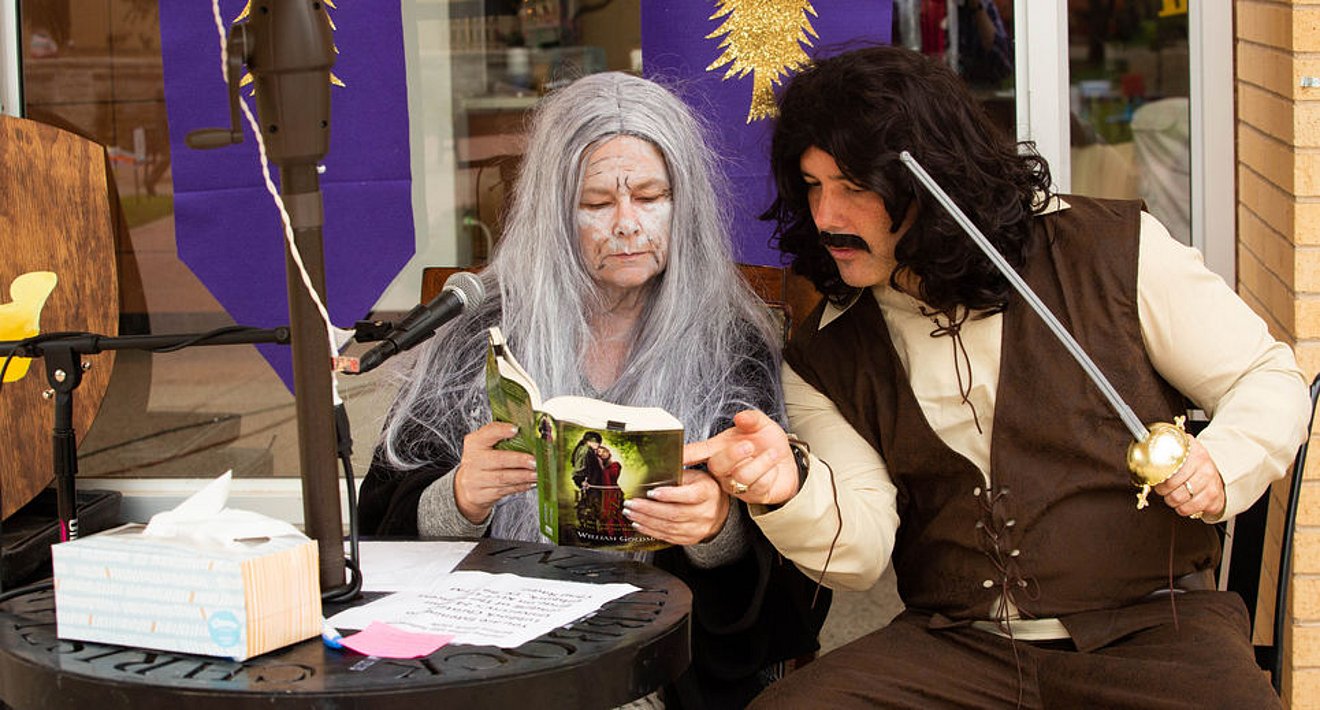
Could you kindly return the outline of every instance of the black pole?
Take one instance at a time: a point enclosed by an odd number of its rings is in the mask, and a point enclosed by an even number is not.
[[[203,129],[189,133],[188,144],[195,148],[213,148],[241,141],[242,135],[238,122],[240,68],[246,64],[253,79],[260,135],[272,163],[278,167],[281,195],[292,226],[294,244],[300,253],[311,284],[323,304],[326,294],[322,237],[323,213],[317,166],[328,152],[330,131],[330,81],[335,52],[325,3],[315,0],[270,0],[252,4],[247,21],[232,27],[227,42],[229,56],[228,71],[231,125],[228,129]],[[321,588],[340,587],[344,582],[343,528],[338,486],[333,398],[331,394],[331,349],[326,326],[303,281],[302,274],[286,244],[286,275],[293,342],[294,388],[306,533],[318,541]]]
[[[271,343],[286,344],[290,342],[290,331],[288,327],[265,329],[236,326],[205,333],[135,335],[111,337],[87,333],[61,334],[49,334],[18,341],[0,341],[0,359],[9,356],[32,358],[48,357],[65,349],[80,355],[93,354],[113,350],[170,351],[188,346],[203,346]],[[69,371],[82,372],[82,366],[74,357],[60,355],[53,368],[48,367],[47,376],[56,390],[77,378],[76,384],[80,384],[81,375]],[[59,376],[56,370],[67,370],[65,375]]]
[[[54,400],[55,408],[52,432],[52,451],[60,542],[78,538],[78,524],[75,487],[77,470],[76,439],[73,418],[73,394],[82,380],[83,367],[77,343],[54,341],[44,346],[43,351],[47,380],[51,387],[50,394]]]
[[[60,542],[78,539],[78,528],[76,497],[77,451],[76,433],[73,420],[73,394],[81,382],[85,367],[80,356],[111,350],[129,349],[152,350],[175,349],[191,345],[212,345],[266,343],[289,343],[289,329],[226,328],[214,333],[109,337],[92,334],[50,334],[22,341],[0,341],[0,358],[15,356],[44,359],[47,381],[52,387],[48,394],[54,401],[55,408],[52,432],[52,453],[59,527]]]
[[[295,400],[305,527],[306,533],[318,542],[321,589],[330,589],[344,584],[343,526],[339,492],[331,366],[332,353],[325,324],[302,279],[301,273],[291,253],[286,247],[286,275],[290,314]],[[295,240],[313,286],[324,300],[325,287],[322,233],[320,225],[321,206],[315,165],[281,166],[281,187],[294,229]]]
[[[58,392],[54,395],[55,407],[54,425],[52,432],[52,446],[55,476],[57,509],[59,524],[59,538],[61,542],[78,539],[78,531],[75,482],[77,473],[76,438],[73,422],[73,392]]]
[[[323,212],[317,167],[328,151],[330,132],[330,74],[336,57],[325,3],[300,0],[253,3],[245,39],[246,62],[254,81],[261,136],[271,160],[279,169],[280,189],[293,231],[293,238],[314,289],[324,304],[326,294],[322,238]],[[335,588],[345,584],[343,528],[339,494],[331,368],[332,353],[325,323],[302,278],[301,271],[286,247],[286,275],[289,304],[300,464],[306,533],[318,542],[321,589]]]

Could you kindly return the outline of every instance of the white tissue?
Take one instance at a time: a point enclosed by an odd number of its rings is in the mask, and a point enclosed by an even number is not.
[[[232,471],[228,471],[174,508],[154,515],[142,532],[144,536],[184,540],[232,547],[266,538],[289,536],[307,539],[305,535],[289,523],[250,511],[226,508],[232,479]]]

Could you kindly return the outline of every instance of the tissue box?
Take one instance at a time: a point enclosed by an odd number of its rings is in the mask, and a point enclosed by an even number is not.
[[[322,621],[316,541],[303,537],[281,536],[224,545],[142,535],[143,525],[130,524],[90,537],[52,546],[58,638],[234,658],[240,661],[320,634]]]

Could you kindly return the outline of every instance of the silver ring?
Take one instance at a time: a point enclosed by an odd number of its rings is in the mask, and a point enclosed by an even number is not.
[[[749,486],[735,479],[730,479],[730,485],[732,492],[736,495],[740,495],[744,494],[749,490]]]
[[[1187,492],[1191,497],[1195,497],[1195,491],[1191,487],[1189,482],[1184,481],[1184,487]]]

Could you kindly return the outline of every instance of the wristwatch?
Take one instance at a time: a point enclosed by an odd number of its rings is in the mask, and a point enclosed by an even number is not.
[[[799,491],[805,483],[810,468],[809,449],[808,444],[790,435],[788,438],[788,444],[793,454],[797,469],[798,475]]]
[[[798,473],[799,493],[803,488],[810,468],[809,447],[806,442],[800,440],[790,434],[788,438],[788,444],[793,454]],[[766,509],[772,511],[777,510],[788,501],[783,503],[773,504],[766,504]]]

